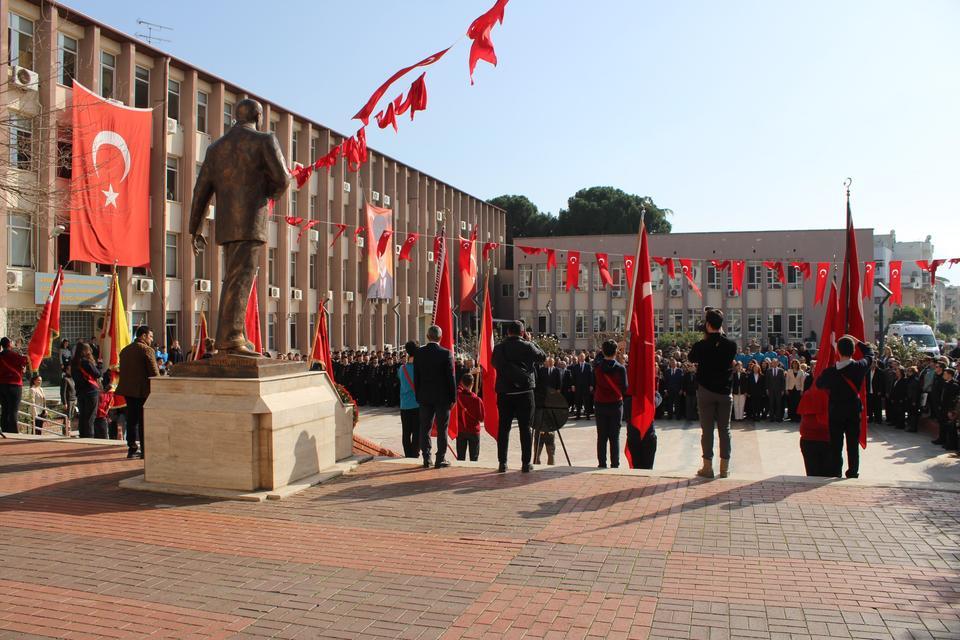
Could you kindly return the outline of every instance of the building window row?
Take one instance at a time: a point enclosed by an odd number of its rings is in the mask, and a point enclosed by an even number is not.
[[[23,67],[34,71],[34,22],[11,12],[9,16],[8,39],[8,61],[10,65]]]

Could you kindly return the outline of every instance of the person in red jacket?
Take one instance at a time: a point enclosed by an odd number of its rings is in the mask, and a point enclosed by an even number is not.
[[[472,374],[466,372],[460,379],[457,393],[458,417],[458,431],[456,445],[457,459],[463,461],[469,446],[470,461],[477,461],[479,456],[480,438],[480,425],[484,418],[483,404],[479,396],[472,391],[474,379]]]
[[[606,340],[602,346],[602,352],[593,365],[594,379],[594,395],[593,399],[597,428],[597,446],[598,468],[607,468],[607,446],[609,446],[611,468],[618,468],[620,448],[619,440],[623,411],[623,401],[627,386],[627,375],[626,368],[616,360],[618,345],[614,340]]]
[[[0,432],[13,433],[18,433],[17,417],[22,396],[23,376],[28,361],[26,357],[14,350],[14,345],[8,337],[3,337],[0,341]]]

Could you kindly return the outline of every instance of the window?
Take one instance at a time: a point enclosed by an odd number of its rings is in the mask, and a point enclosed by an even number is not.
[[[32,147],[33,121],[30,117],[19,115],[12,115],[10,119],[10,134],[11,138],[10,151],[10,165],[18,169],[31,170],[33,152]]]
[[[768,309],[767,324],[767,338],[772,342],[777,342],[776,338],[782,339],[783,333],[783,326],[782,324],[783,314],[781,309]]]
[[[561,310],[556,312],[556,332],[560,338],[568,338],[567,332],[566,321],[569,315],[569,312],[565,310]]]
[[[174,202],[179,202],[179,158],[168,156],[166,163],[166,200]]]
[[[204,133],[208,133],[207,121],[208,109],[208,102],[209,98],[208,94],[202,91],[197,91],[197,111],[196,115],[197,123],[197,131]]]
[[[766,272],[766,281],[768,289],[782,289],[782,284],[778,278],[776,271],[770,268],[764,267],[764,269]]]
[[[201,249],[199,253],[195,254],[194,259],[194,264],[195,278],[200,279],[207,279],[206,258],[206,250]]]
[[[175,233],[165,233],[165,277],[174,278],[178,277],[178,235]]]
[[[319,156],[318,153],[319,138],[312,138],[310,146],[310,162],[311,164],[315,163]]]
[[[761,312],[754,310],[749,310],[747,314],[747,334],[749,338],[757,338],[761,335],[762,327]]]
[[[277,248],[270,248],[268,251],[268,284],[271,286],[277,286],[278,279],[277,274]]]
[[[167,116],[179,122],[180,116],[180,82],[172,79],[168,80],[168,105]]]
[[[666,319],[667,321],[666,328],[667,332],[674,333],[683,331],[683,311],[680,309],[673,309],[668,310]]]
[[[139,66],[135,66],[135,72],[134,95],[134,106],[140,108],[149,108],[150,104],[149,85],[150,87],[150,69]]]
[[[721,282],[720,273],[716,267],[710,266],[707,269],[707,288],[713,290],[719,290],[721,287]]]
[[[72,88],[73,81],[76,76],[78,52],[78,44],[77,40],[58,32],[59,78],[59,83]]]
[[[56,173],[58,178],[70,179],[72,176],[72,131],[64,127],[58,128],[57,135],[57,158]]]
[[[762,265],[750,263],[747,268],[747,290],[756,290],[760,288],[761,278],[761,273]]]
[[[229,130],[233,123],[233,111],[234,107],[233,103],[228,102],[224,102],[223,123],[223,133],[225,133]]]
[[[116,71],[116,56],[105,51],[101,51],[100,62],[101,60],[100,71],[100,94],[105,98],[114,98]]]
[[[18,214],[10,214],[8,218],[9,222],[8,231],[8,246],[9,266],[16,267],[30,268],[34,265],[32,259],[33,237],[33,231],[30,219],[26,215]]]
[[[793,266],[786,267],[787,285],[788,289],[801,289],[803,286],[803,277],[799,269]]]
[[[297,252],[291,252],[290,257],[289,272],[290,288],[297,288]]]
[[[291,215],[297,215],[298,211],[298,191],[290,191],[290,201]]]
[[[654,265],[651,269],[652,290],[657,291],[662,290],[664,286],[664,270],[658,265]]]
[[[625,278],[625,270],[619,267],[611,269],[611,276],[613,283],[612,289],[621,291],[625,289],[626,285]]]
[[[803,331],[803,315],[801,311],[797,310],[793,310],[788,313],[788,340],[798,340],[802,339]]]
[[[625,314],[623,310],[619,309],[614,309],[612,313],[612,317],[613,321],[612,331],[618,333],[622,333],[625,328]]]
[[[654,310],[654,325],[655,335],[658,336],[664,333],[664,310]]]
[[[687,331],[697,331],[697,325],[701,322],[702,310],[696,309],[687,309]]]
[[[502,284],[501,292],[501,296],[505,298],[513,298],[513,284]]]
[[[277,125],[278,127],[277,121],[271,121],[269,125],[269,128],[272,133],[276,134],[277,130]]]
[[[290,314],[288,318],[289,334],[289,341],[288,345],[289,349],[293,350],[298,348],[297,343],[297,335],[298,321],[297,314]]]
[[[538,313],[537,322],[537,329],[538,333],[547,333],[549,330],[549,315],[547,311],[542,310]]]
[[[593,276],[593,291],[599,291],[603,290],[604,284],[600,275],[600,269],[595,265],[592,270]]]
[[[584,312],[578,309],[575,313],[575,330],[576,338],[584,338],[586,334],[586,322]]]
[[[277,334],[277,312],[272,312],[267,314],[268,315],[267,330],[267,348],[270,350],[276,350],[277,346],[276,342]]]
[[[135,333],[136,329],[142,326],[148,326],[148,311],[131,311],[131,317],[132,321],[131,328]]]
[[[309,214],[310,219],[316,220],[318,212],[318,195],[311,195],[309,201]]]
[[[313,341],[313,336],[315,336],[317,323],[318,315],[317,313],[310,313],[308,317],[308,334]],[[328,325],[329,328],[329,322]]]
[[[174,340],[178,340],[179,312],[177,311],[169,311],[165,313],[165,330],[166,344],[171,345]]]
[[[71,265],[64,267],[65,271],[78,271],[78,265],[70,262],[70,242],[69,225],[66,232],[62,233],[56,237],[56,252],[58,265]]]
[[[598,310],[594,310],[593,315],[593,330],[595,333],[606,332],[607,328],[607,319],[605,311]]]
[[[543,265],[537,265],[536,269],[537,277],[537,290],[545,290],[549,288],[549,283],[548,272],[545,264]]]
[[[292,134],[291,151],[291,163],[298,159],[298,144],[299,132],[295,130]]]
[[[8,41],[9,65],[18,66],[33,70],[34,22],[10,12],[9,19]]]
[[[578,270],[578,278],[577,291],[588,291],[588,280],[589,272],[587,268],[581,263]]]
[[[317,274],[316,270],[317,258],[317,254],[310,254],[308,262],[308,281],[310,289],[317,289]]]
[[[527,264],[521,264],[518,272],[519,282],[518,286],[520,290],[529,293],[532,286],[533,265]]]
[[[739,340],[742,336],[742,314],[740,309],[728,309],[724,318],[724,328],[728,338],[735,340]]]

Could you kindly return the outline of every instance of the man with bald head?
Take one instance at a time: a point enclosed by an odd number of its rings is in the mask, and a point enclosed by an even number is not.
[[[279,199],[287,189],[289,176],[279,144],[273,133],[257,131],[262,123],[263,109],[259,102],[245,98],[236,107],[236,124],[209,146],[194,188],[189,227],[195,253],[199,254],[208,245],[202,229],[210,199],[216,195],[215,240],[224,249],[224,269],[216,336],[216,348],[219,352],[256,357],[261,355],[248,350],[244,327],[247,300],[263,248],[268,239],[267,222],[269,215],[268,201]]]

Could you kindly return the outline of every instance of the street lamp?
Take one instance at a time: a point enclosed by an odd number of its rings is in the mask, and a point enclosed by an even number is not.
[[[874,284],[883,291],[885,295],[880,302],[879,313],[879,337],[878,341],[880,353],[882,355],[884,344],[884,309],[887,302],[893,293],[885,283],[878,281]]]

